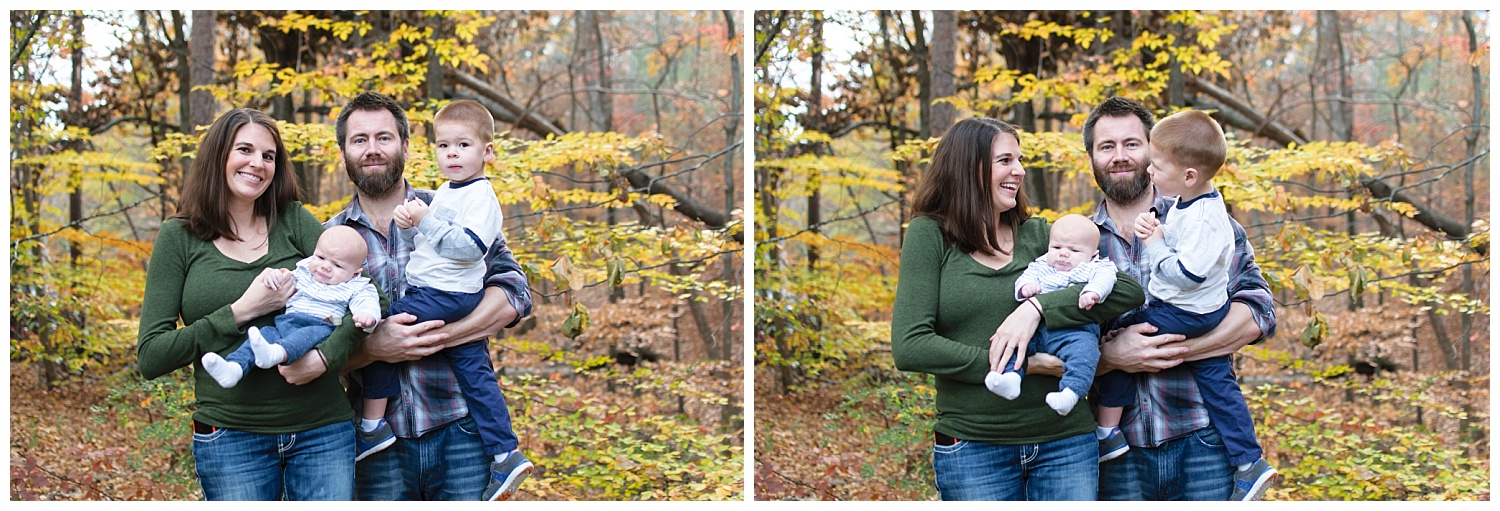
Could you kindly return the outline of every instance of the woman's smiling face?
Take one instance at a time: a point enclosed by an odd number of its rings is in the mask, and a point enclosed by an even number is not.
[[[262,195],[269,187],[275,174],[277,151],[274,137],[266,127],[252,122],[241,127],[235,134],[226,163],[226,180],[229,191],[228,197],[232,202],[252,203]]]
[[[1018,138],[1008,133],[1001,132],[996,135],[992,144],[991,159],[991,185],[996,213],[1012,210],[1017,204],[1017,199],[1026,173],[1021,163],[1022,158]]]

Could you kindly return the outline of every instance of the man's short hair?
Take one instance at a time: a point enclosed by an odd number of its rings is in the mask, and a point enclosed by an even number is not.
[[[1197,169],[1207,179],[1211,179],[1224,164],[1227,152],[1227,145],[1220,125],[1205,112],[1197,110],[1185,110],[1163,118],[1150,132],[1150,143],[1170,161],[1179,166]]]
[[[384,110],[390,112],[394,117],[400,141],[404,144],[409,140],[409,122],[403,108],[393,98],[377,92],[364,92],[357,96],[344,106],[336,119],[336,137],[341,150],[344,148],[347,131],[347,119],[354,111],[377,111]]]
[[[1092,157],[1094,148],[1094,137],[1095,127],[1099,119],[1103,117],[1118,117],[1135,116],[1142,122],[1143,130],[1149,137],[1155,122],[1155,115],[1141,103],[1135,100],[1118,96],[1112,96],[1093,109],[1086,120],[1083,129],[1083,135],[1087,153]]]
[[[453,101],[440,110],[434,117],[434,126],[438,123],[455,123],[471,130],[484,143],[492,143],[495,126],[493,118],[489,110],[475,100],[461,99]]]

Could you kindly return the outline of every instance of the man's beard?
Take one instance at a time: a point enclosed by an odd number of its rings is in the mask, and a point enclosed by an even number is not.
[[[1101,169],[1094,165],[1093,172],[1096,182],[1109,201],[1120,204],[1127,204],[1136,201],[1145,193],[1150,190],[1151,182],[1149,173],[1144,171],[1144,167],[1139,167],[1128,177],[1124,179],[1112,179],[1109,173],[1109,168]]]
[[[367,154],[364,161],[374,163],[385,163],[386,167],[385,172],[366,172],[361,170],[361,165],[357,165],[345,158],[346,173],[362,195],[377,197],[386,195],[402,182],[404,169],[404,157],[400,155],[381,157]]]

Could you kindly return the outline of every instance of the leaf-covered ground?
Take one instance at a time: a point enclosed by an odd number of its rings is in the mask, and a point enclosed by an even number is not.
[[[1268,460],[1280,470],[1283,479],[1267,493],[1266,500],[1489,500],[1489,371],[1476,375],[1445,371],[1442,355],[1427,339],[1416,342],[1428,327],[1412,328],[1424,317],[1402,306],[1365,308],[1354,312],[1326,311],[1333,335],[1315,350],[1300,345],[1297,333],[1309,321],[1298,312],[1282,313],[1279,335],[1242,351],[1238,367]],[[936,500],[931,464],[932,391],[926,376],[897,373],[887,363],[845,368],[847,373],[814,380],[802,379],[795,391],[782,393],[763,367],[756,387],[755,495],[760,500]],[[1488,320],[1476,321],[1473,367],[1489,368]],[[1358,373],[1362,365],[1394,364],[1369,375]],[[1420,367],[1412,371],[1414,355]]]
[[[37,390],[37,367],[13,362],[10,367],[11,375],[10,452],[11,500],[167,500],[198,499],[202,493],[184,478],[163,478],[162,474],[171,474],[173,457],[190,453],[191,441],[186,429],[175,438],[148,438],[142,433],[154,418],[144,411],[122,415],[109,414],[103,409],[109,398],[109,384],[104,377],[89,377],[49,390]]]
[[[506,332],[513,336],[496,342],[494,351],[503,375],[502,383],[523,448],[538,468],[517,494],[515,500],[725,500],[742,498],[744,457],[740,412],[742,372],[738,361],[708,361],[686,308],[660,296],[630,298],[593,307],[591,329],[574,341],[557,334],[570,309],[562,304],[537,304],[533,324]],[[39,390],[37,366],[11,363],[11,500],[198,500],[202,496],[192,473],[191,440],[187,427],[187,370],[146,383],[124,366],[123,355],[115,353],[113,367],[78,376],[50,390]],[[611,349],[650,354],[657,359],[626,367],[612,361]],[[709,319],[716,323],[720,317],[709,307]],[[738,327],[728,327],[738,339]]]

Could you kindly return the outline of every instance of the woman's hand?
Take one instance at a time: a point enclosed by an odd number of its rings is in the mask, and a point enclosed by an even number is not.
[[[1020,370],[1026,354],[1026,348],[1041,319],[1040,304],[1033,298],[1019,305],[997,329],[990,339],[991,343],[989,353],[991,369],[997,372],[1003,372],[1004,364],[1013,360],[1015,369]]]
[[[318,349],[314,348],[292,364],[278,366],[279,371],[287,382],[293,385],[303,385],[313,381],[324,374],[328,369],[326,359]]]
[[[237,325],[241,326],[255,318],[281,310],[296,291],[295,283],[285,278],[291,272],[278,268],[265,268],[253,281],[240,298],[230,305]],[[273,288],[272,283],[280,284]]]

